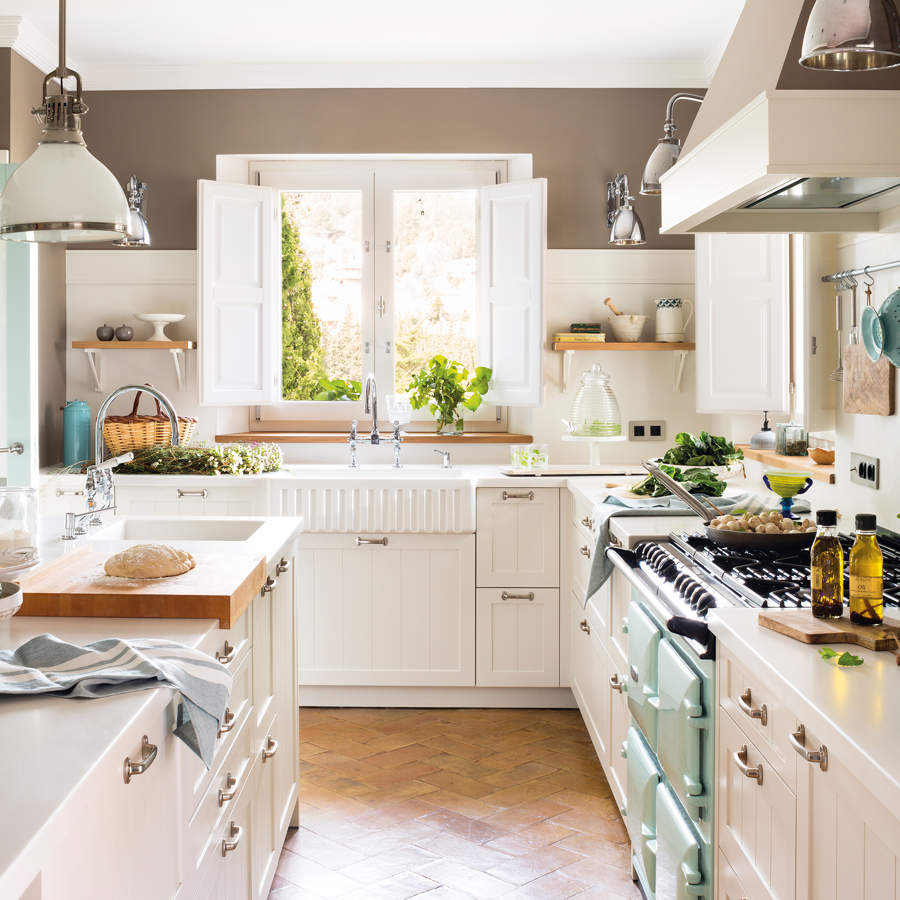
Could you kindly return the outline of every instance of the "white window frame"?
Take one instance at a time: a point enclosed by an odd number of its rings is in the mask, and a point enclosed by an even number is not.
[[[475,188],[508,181],[511,169],[518,175],[526,173],[521,158],[485,157],[438,156],[364,157],[321,157],[246,159],[248,182],[277,188],[281,191],[361,189],[363,200],[363,242],[369,241],[369,252],[363,252],[361,277],[363,296],[372,298],[370,303],[363,302],[361,325],[363,348],[363,373],[374,370],[381,403],[393,384],[393,357],[384,353],[387,340],[393,349],[394,308],[393,299],[393,258],[386,248],[386,242],[393,239],[393,191],[399,189],[430,189]],[[346,427],[351,419],[364,420],[363,401],[283,401],[252,409],[251,430],[285,429],[286,425],[301,430],[333,430]],[[468,430],[502,431],[507,427],[506,409],[486,402],[477,412],[465,415]],[[433,418],[423,409],[405,429],[412,431],[433,429]],[[375,315],[375,290],[385,299],[385,315],[379,319]],[[374,334],[373,344],[366,353],[366,334]],[[232,172],[221,165],[221,157],[217,169]],[[379,417],[386,427],[386,414]]]

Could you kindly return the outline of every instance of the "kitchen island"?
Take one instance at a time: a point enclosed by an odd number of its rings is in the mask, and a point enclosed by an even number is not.
[[[177,699],[173,690],[163,687],[94,700],[73,700],[50,696],[0,698],[0,753],[6,774],[0,826],[0,896],[38,898],[207,897],[227,881],[240,897],[266,897],[276,868],[285,833],[297,810],[298,718],[295,627],[297,539],[303,522],[295,518],[263,519],[246,541],[204,541],[199,529],[194,540],[171,541],[189,551],[256,552],[265,559],[266,582],[246,611],[225,630],[216,619],[16,617],[0,623],[0,645],[11,649],[44,632],[81,645],[105,637],[169,639],[206,652],[227,667],[234,680],[211,769],[172,734]],[[58,540],[57,522],[47,522],[41,548],[43,564],[72,546]],[[105,529],[76,544],[113,553],[139,541],[104,538]],[[126,782],[123,774],[126,757],[133,763],[146,762],[144,770]],[[225,520],[208,519],[207,530]]]
[[[900,716],[900,671],[893,653],[836,645],[839,651],[849,649],[864,660],[861,666],[841,669],[822,660],[816,646],[804,644],[758,625],[758,610],[720,607],[710,612],[709,626],[718,639],[717,780],[717,829],[720,858],[720,895],[794,897],[896,897],[900,856],[900,760],[897,749]]]

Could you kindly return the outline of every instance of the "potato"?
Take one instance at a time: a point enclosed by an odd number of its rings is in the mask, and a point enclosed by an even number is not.
[[[754,529],[756,533],[761,534],[767,533],[766,532],[766,523],[765,525],[764,523],[759,525]]]
[[[770,521],[775,522],[780,522],[783,518],[782,513],[772,510],[769,514]]]
[[[764,524],[759,516],[754,515],[748,519],[748,525],[756,531],[760,525]]]
[[[765,534],[780,534],[780,528],[775,523],[769,522],[765,527]]]

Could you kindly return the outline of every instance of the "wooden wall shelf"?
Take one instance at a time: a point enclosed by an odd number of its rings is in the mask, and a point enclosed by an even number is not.
[[[817,465],[809,456],[784,456],[773,451],[753,449],[746,445],[737,445],[743,451],[745,458],[755,460],[773,468],[790,471],[802,472],[817,481],[829,484],[835,484],[835,465]]]
[[[556,342],[552,344],[553,350],[558,351],[682,351],[691,351],[696,349],[696,344],[691,342],[578,342]]]
[[[72,341],[72,348],[82,350],[86,355],[94,385],[95,392],[104,393],[100,372],[99,352],[107,350],[165,350],[171,354],[175,371],[178,389],[183,391],[185,382],[184,351],[196,349],[197,345],[196,341],[105,341],[94,340],[90,341]]]
[[[347,444],[347,432],[238,432],[215,435],[215,442],[222,443],[268,442],[275,443],[314,443]],[[402,432],[403,443],[419,443],[451,445],[480,443],[503,444],[533,443],[533,435],[496,432],[467,432],[460,435],[440,435],[434,432]],[[392,432],[382,432],[382,439],[385,444],[389,444],[392,438]]]

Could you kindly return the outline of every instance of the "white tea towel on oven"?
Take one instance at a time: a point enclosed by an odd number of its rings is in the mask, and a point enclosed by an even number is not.
[[[23,695],[50,693],[69,698],[97,698],[121,693],[152,689],[166,684],[181,693],[174,732],[209,767],[213,758],[218,732],[231,691],[232,677],[223,665],[209,655],[174,642],[156,639],[132,639],[108,638],[82,646],[61,640],[50,634],[42,634],[30,639],[14,650],[0,650],[0,694]]]

